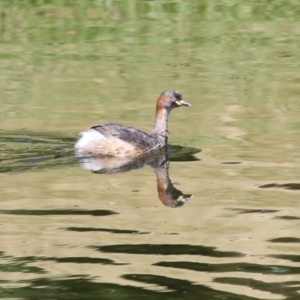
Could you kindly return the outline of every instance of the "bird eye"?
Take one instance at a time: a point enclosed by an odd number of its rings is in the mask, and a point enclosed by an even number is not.
[[[176,100],[181,100],[182,98],[181,94],[177,93],[176,93],[174,97]]]

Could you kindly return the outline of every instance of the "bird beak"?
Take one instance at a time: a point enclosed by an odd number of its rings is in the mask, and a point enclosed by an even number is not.
[[[191,106],[191,104],[183,100],[178,100],[174,102],[179,106]]]

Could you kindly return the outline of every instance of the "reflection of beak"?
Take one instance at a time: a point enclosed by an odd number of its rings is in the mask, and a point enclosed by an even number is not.
[[[178,100],[174,102],[179,106],[190,106],[192,105],[187,102],[183,100]]]
[[[183,194],[179,196],[177,200],[178,202],[182,202],[184,203],[193,198],[193,194]]]

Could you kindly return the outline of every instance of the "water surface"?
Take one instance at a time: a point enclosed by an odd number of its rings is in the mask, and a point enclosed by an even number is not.
[[[239,299],[283,299],[296,300],[300,298],[299,210],[299,128],[299,3],[282,1],[241,3],[234,0],[219,3],[212,1],[42,1],[24,2],[2,1],[0,5],[0,196],[1,233],[0,252],[0,299]],[[78,132],[98,123],[117,122],[150,131],[153,124],[155,101],[162,91],[171,88],[179,89],[192,107],[174,110],[170,117],[170,143],[203,149],[187,159],[175,155],[169,162],[170,185],[164,191],[170,201],[160,201],[156,177],[152,164],[126,172],[110,174],[99,174],[82,167],[82,162],[75,157],[72,148]],[[165,205],[178,203],[181,194],[194,196],[180,205]]]

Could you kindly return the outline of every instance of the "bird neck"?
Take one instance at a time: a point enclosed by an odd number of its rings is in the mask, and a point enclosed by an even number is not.
[[[152,166],[153,169],[156,175],[157,183],[157,187],[159,199],[167,206],[168,200],[167,194],[169,189],[172,184],[169,178],[169,174],[168,170],[169,166],[169,162],[166,157],[166,156],[162,155],[157,157],[158,158]]]
[[[168,136],[168,120],[169,112],[167,109],[161,108],[160,110],[159,106],[157,109],[155,123],[154,122],[154,127],[151,133],[157,135],[160,140],[166,144],[167,144]]]

